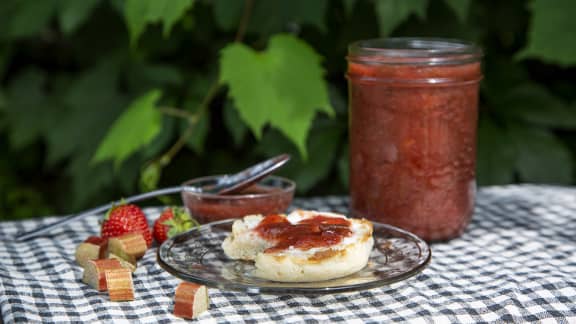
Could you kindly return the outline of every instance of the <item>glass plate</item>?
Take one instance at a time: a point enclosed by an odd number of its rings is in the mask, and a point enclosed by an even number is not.
[[[225,290],[234,290],[255,293],[290,294],[320,294],[361,290],[390,284],[414,276],[424,269],[431,259],[431,251],[427,243],[413,234],[395,227],[374,222],[374,246],[367,266],[358,272],[342,278],[323,281],[303,283],[289,283],[277,282],[261,279],[253,275],[254,267],[252,262],[232,260],[225,255],[221,247],[222,242],[230,232],[234,218],[203,225],[167,240],[157,249],[157,260],[162,268],[181,279]]]

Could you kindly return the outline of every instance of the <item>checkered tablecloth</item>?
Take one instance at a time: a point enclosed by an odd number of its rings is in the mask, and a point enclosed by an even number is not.
[[[487,188],[480,190],[472,223],[462,237],[446,243],[432,245],[433,255],[432,262],[420,275],[386,287],[351,293],[317,296],[277,295],[258,295],[210,289],[211,309],[200,317],[201,322],[381,322],[396,321],[427,322],[576,322],[576,188],[525,185]],[[55,218],[17,222],[0,222],[0,308],[3,322],[137,322],[150,323],[182,321],[172,315],[174,290],[179,281],[160,268],[155,261],[155,250],[148,251],[134,275],[136,301],[127,302],[110,302],[106,294],[97,292],[81,283],[82,269],[74,263],[74,247],[86,237],[98,232],[98,216],[93,216],[66,226],[51,236],[21,243],[12,242],[12,237],[16,232],[52,222]],[[295,200],[295,207],[346,212],[348,200],[342,196]],[[159,209],[147,209],[147,215],[153,220]]]

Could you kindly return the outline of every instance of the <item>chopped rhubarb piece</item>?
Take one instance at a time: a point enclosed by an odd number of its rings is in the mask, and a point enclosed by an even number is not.
[[[100,259],[98,260],[88,260],[84,270],[82,281],[95,289],[99,291],[104,291],[107,289],[107,285],[105,273],[105,270],[110,269],[123,269],[119,261],[115,259]]]
[[[175,295],[174,316],[190,319],[195,318],[205,311],[209,309],[209,300],[207,288],[205,286],[183,281],[176,289]]]
[[[109,296],[111,301],[127,301],[134,300],[134,291],[132,278],[132,274],[130,270],[125,268],[116,268],[114,269],[106,269],[105,274],[108,290]]]
[[[76,249],[75,256],[76,263],[82,267],[85,268],[88,261],[91,260],[95,260],[99,258],[100,247],[96,245],[89,243],[80,243]]]
[[[88,260],[94,260],[104,258],[106,252],[107,240],[96,236],[91,236],[79,245],[76,250],[75,257],[77,263],[84,268],[86,265]]]
[[[147,249],[147,244],[142,234],[138,233],[132,233],[117,237],[110,238],[108,244],[108,252],[114,254],[128,261],[134,260],[141,258],[145,253]]]
[[[122,267],[129,269],[131,272],[135,272],[136,268],[137,268],[137,264],[136,260],[132,257],[128,260],[125,259],[115,254],[111,253],[109,253],[108,258],[113,259],[115,259],[119,261]]]

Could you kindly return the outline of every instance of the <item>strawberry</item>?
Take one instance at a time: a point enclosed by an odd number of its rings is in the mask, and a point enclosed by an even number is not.
[[[121,204],[112,207],[105,216],[101,228],[101,234],[102,238],[107,238],[116,237],[130,233],[141,233],[146,241],[148,247],[150,247],[152,243],[152,237],[145,214],[143,212],[138,206],[131,204]]]
[[[183,208],[175,207],[169,207],[165,209],[154,223],[153,230],[153,234],[156,241],[160,244],[168,238],[187,230],[198,224],[190,215],[185,212]]]

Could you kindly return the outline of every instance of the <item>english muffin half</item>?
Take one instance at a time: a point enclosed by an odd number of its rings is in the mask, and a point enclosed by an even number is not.
[[[307,282],[327,280],[347,276],[360,270],[366,266],[374,243],[372,235],[373,229],[372,223],[363,219],[352,219],[340,214],[314,211],[297,210],[287,215],[250,215],[235,221],[230,235],[224,240],[222,247],[227,256],[233,259],[254,260],[256,269],[254,274],[260,278],[282,282]]]

